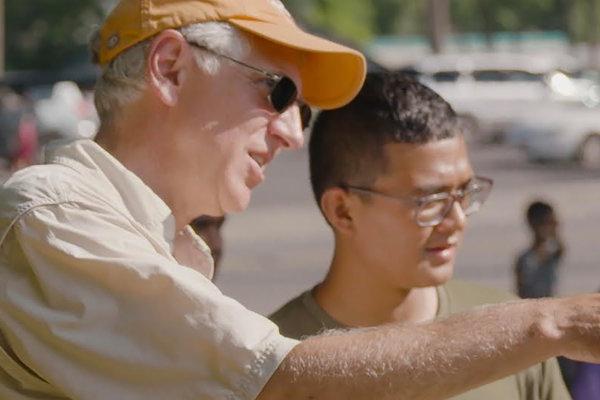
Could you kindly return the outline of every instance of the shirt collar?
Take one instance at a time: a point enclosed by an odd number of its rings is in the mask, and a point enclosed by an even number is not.
[[[131,216],[155,236],[161,236],[167,243],[171,252],[175,257],[175,247],[176,225],[172,212],[165,202],[135,174],[129,170],[108,152],[92,140],[86,139],[71,141],[61,141],[53,143],[46,149],[45,158],[47,163],[56,163],[66,165],[78,170],[86,170],[106,183],[106,189],[114,191],[111,197],[120,202]],[[194,265],[189,266],[198,270],[210,279],[213,273],[213,264],[208,245],[187,226],[179,233],[187,237],[185,247],[193,248],[192,252],[179,252],[183,254],[192,254],[196,251],[200,252],[202,256],[185,256],[183,264],[188,265],[191,261]]]
[[[70,165],[78,170],[83,168],[88,170],[104,180],[115,190],[117,195],[133,218],[149,230],[158,232],[171,242],[175,235],[175,221],[170,209],[159,196],[155,193],[136,175],[125,167],[114,157],[94,141],[87,139],[82,139],[69,142],[63,142],[55,143],[47,148],[45,156],[47,162],[53,162]]]

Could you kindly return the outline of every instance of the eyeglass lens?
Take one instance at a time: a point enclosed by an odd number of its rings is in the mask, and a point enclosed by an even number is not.
[[[442,221],[451,208],[454,203],[455,197],[449,194],[445,197],[427,201],[420,206],[417,211],[417,222],[425,226],[430,226],[435,225]],[[487,184],[482,184],[467,190],[457,199],[462,209],[463,213],[467,216],[479,211],[489,194],[490,188]]]
[[[297,98],[297,88],[293,80],[286,76],[282,76],[276,83],[271,90],[271,93],[269,97],[274,110],[280,113],[284,112]]]

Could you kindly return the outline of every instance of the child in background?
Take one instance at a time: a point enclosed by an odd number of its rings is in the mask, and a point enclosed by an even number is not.
[[[533,235],[531,246],[522,253],[517,259],[515,267],[516,283],[518,295],[523,298],[535,298],[550,297],[554,295],[557,281],[557,272],[564,253],[564,247],[558,233],[559,224],[553,208],[550,204],[542,201],[535,201],[529,205],[526,215],[528,225]]]

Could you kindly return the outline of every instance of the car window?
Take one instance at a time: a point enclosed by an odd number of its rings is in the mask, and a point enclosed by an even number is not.
[[[543,82],[543,75],[520,70],[475,70],[472,74],[475,81],[488,82]]]
[[[460,75],[458,71],[438,71],[440,72],[433,73],[432,76],[433,80],[437,82],[454,82],[458,80],[459,75]]]

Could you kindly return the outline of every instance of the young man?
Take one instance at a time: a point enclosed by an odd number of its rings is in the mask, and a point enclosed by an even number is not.
[[[542,201],[535,201],[528,206],[525,219],[532,234],[532,241],[531,246],[519,255],[515,264],[515,271],[518,295],[522,298],[535,298],[550,297],[555,294],[558,270],[564,253],[564,246],[558,232],[559,224],[553,208],[550,204]]]
[[[365,63],[360,53],[302,32],[278,0],[121,0],[103,25],[93,49],[104,70],[96,89],[96,103],[102,123],[95,142],[84,140],[66,143],[49,150],[44,165],[27,168],[14,175],[0,190],[0,399],[142,400],[225,399],[365,399],[380,398],[443,399],[561,353],[588,361],[600,361],[600,295],[555,300],[529,301],[498,306],[419,326],[392,325],[367,331],[324,336],[300,343],[281,335],[273,323],[222,294],[211,281],[212,261],[206,245],[187,224],[198,215],[216,216],[246,209],[253,188],[264,180],[264,168],[283,148],[296,149],[303,144],[300,113],[303,103],[322,108],[336,108],[355,96],[364,79]]]
[[[419,323],[441,318],[485,304],[513,300],[511,295],[470,283],[451,281],[457,251],[461,243],[468,216],[478,211],[485,201],[492,187],[492,180],[476,175],[471,166],[464,137],[456,115],[448,103],[430,89],[405,75],[378,73],[368,75],[364,87],[352,103],[340,109],[321,112],[314,126],[310,144],[311,183],[317,203],[334,233],[335,249],[328,273],[323,282],[288,303],[271,316],[284,335],[299,339],[330,329],[377,326],[394,322]],[[486,385],[456,397],[460,399],[569,399],[556,362],[552,359],[515,375]]]

